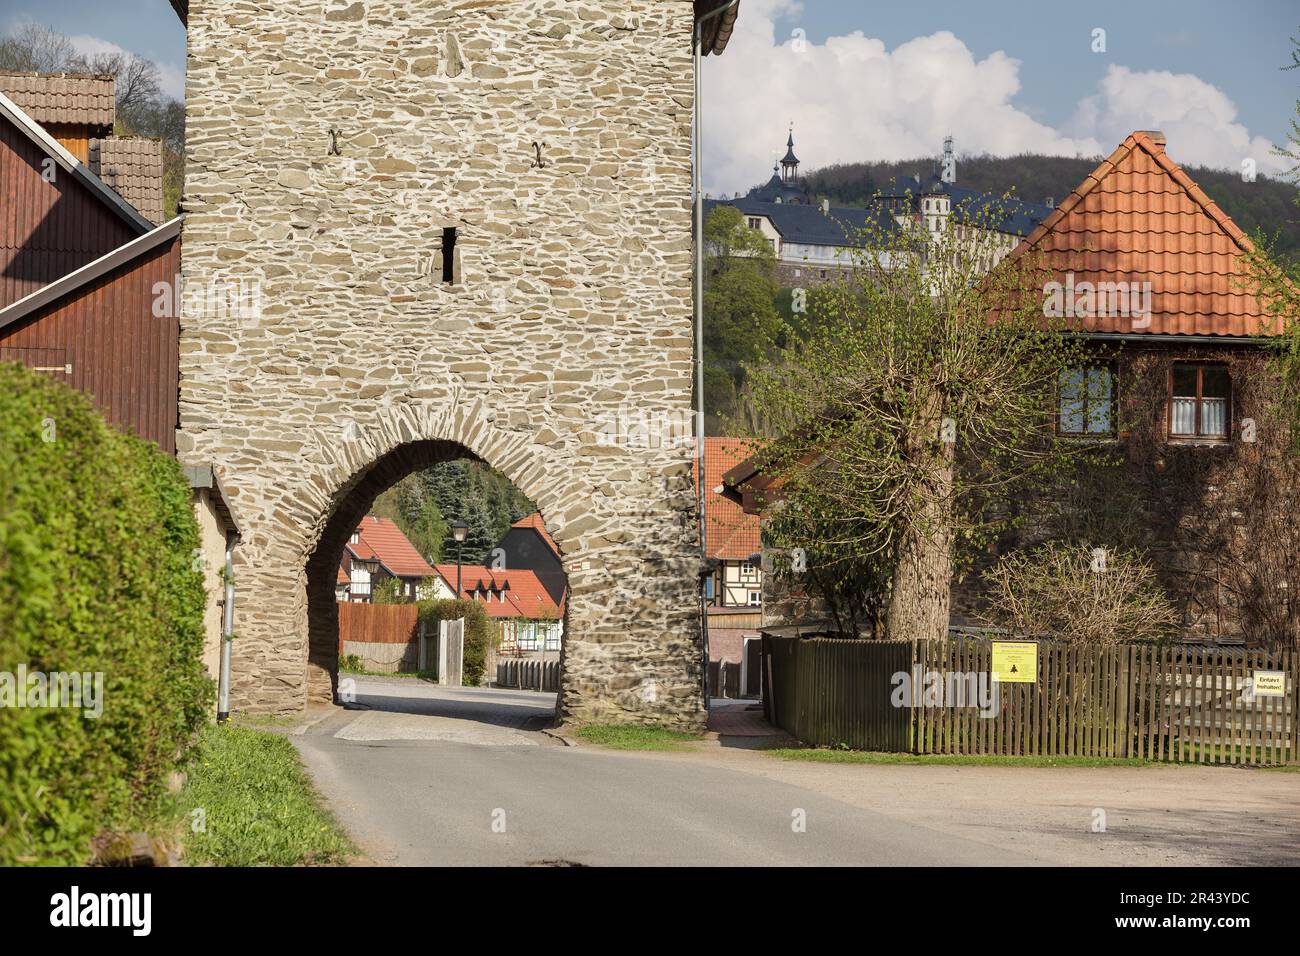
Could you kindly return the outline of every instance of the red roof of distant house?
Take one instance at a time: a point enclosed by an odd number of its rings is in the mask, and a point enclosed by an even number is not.
[[[378,560],[393,576],[422,578],[434,575],[435,569],[427,563],[396,525],[388,519],[370,515],[364,518],[357,528],[358,541],[347,545],[348,550],[359,560]]]
[[[511,528],[529,528],[535,530],[558,557],[560,552],[553,539],[545,527],[540,512],[535,512],[511,524]]]
[[[1268,333],[1265,308],[1243,280],[1249,271],[1242,255],[1254,249],[1246,235],[1166,153],[1163,134],[1140,131],[1130,135],[1012,252],[1011,260],[1037,248],[1058,279],[1071,272],[1076,289],[1080,282],[1151,282],[1151,315],[1135,324],[1131,316],[1098,314],[1082,321],[1091,332],[1216,336],[1255,336]]]
[[[709,557],[727,560],[743,560],[758,552],[761,547],[759,516],[746,514],[738,503],[724,497],[716,491],[723,483],[723,474],[746,459],[750,453],[750,446],[741,439],[723,437],[706,437],[704,452],[704,477],[706,546]]]
[[[557,605],[531,569],[497,570],[477,565],[461,565],[461,598],[475,600],[475,593],[492,594],[491,599],[477,598],[490,617],[535,619],[539,618],[558,619],[564,615],[564,601]],[[454,593],[457,571],[456,564],[441,564],[435,569]]]

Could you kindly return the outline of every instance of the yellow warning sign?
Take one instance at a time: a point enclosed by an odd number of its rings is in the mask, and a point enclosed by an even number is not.
[[[992,664],[993,680],[1002,683],[1037,683],[1037,642],[992,642]]]
[[[1281,697],[1285,696],[1286,675],[1284,671],[1265,671],[1257,670],[1253,672],[1254,692],[1256,697]]]

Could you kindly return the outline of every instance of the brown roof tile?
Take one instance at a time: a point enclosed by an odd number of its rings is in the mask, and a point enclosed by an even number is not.
[[[1136,131],[1090,174],[1013,252],[1011,260],[1038,249],[1059,281],[1069,272],[1076,287],[1082,282],[1151,282],[1151,315],[1149,325],[1135,324],[1132,317],[1098,315],[1077,321],[1092,332],[1214,336],[1256,336],[1270,334],[1264,306],[1247,286],[1248,268],[1243,254],[1254,250],[1247,236],[1167,154],[1162,136]]]
[[[537,619],[560,619],[564,613],[564,598],[558,605],[551,597],[534,572],[529,569],[498,570],[476,565],[461,565],[461,599],[477,599],[490,617]],[[435,569],[454,594],[457,575],[457,564],[438,564]],[[494,592],[495,597],[484,599],[488,592]]]
[[[144,137],[110,137],[90,141],[89,164],[92,170],[102,181],[135,207],[145,218],[156,224],[163,222],[163,165],[160,141]]]
[[[761,545],[759,516],[745,514],[740,505],[716,492],[723,483],[723,474],[746,459],[750,451],[749,445],[740,439],[723,437],[706,437],[704,453],[704,490],[706,505],[706,545],[709,557],[727,560],[743,560],[760,551]]]
[[[394,576],[422,578],[435,574],[434,568],[427,563],[397,526],[388,519],[368,514],[356,528],[360,540],[345,547],[362,560],[379,560]]]
[[[0,71],[0,92],[12,101],[35,121],[45,126],[56,124],[82,125],[111,130],[115,117],[115,81],[111,75],[101,75],[66,73],[24,73]]]

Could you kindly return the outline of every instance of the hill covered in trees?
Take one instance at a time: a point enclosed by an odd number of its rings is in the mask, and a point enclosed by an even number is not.
[[[462,459],[441,463],[406,477],[379,496],[371,510],[373,514],[393,520],[424,558],[431,563],[455,560],[457,549],[451,534],[450,522],[461,519],[469,526],[462,550],[462,561],[467,564],[482,564],[489,558],[492,549],[514,522],[537,510],[536,506],[502,474],[484,463]]]
[[[1238,172],[1183,165],[1184,171],[1246,232],[1253,235],[1259,229],[1274,240],[1276,254],[1291,259],[1300,254],[1300,209],[1294,204],[1295,186],[1287,181],[1259,176],[1252,182],[1245,181]],[[1093,171],[1101,160],[1027,154],[1009,157],[975,156],[958,158],[957,185],[997,195],[1010,192],[1027,201],[1042,202],[1049,198],[1059,203]],[[903,161],[841,164],[816,170],[806,177],[809,193],[841,205],[863,206],[872,195],[896,178],[938,172],[933,156]]]

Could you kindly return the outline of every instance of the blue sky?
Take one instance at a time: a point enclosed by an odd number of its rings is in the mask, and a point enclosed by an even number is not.
[[[1091,0],[1087,4],[1057,0],[743,0],[738,32],[725,56],[706,61],[705,186],[714,193],[742,190],[765,177],[793,120],[798,150],[807,167],[858,160],[907,158],[938,153],[944,134],[954,134],[959,152],[1006,154],[1027,151],[1074,155],[1106,154],[1133,129],[1158,128],[1167,132],[1170,154],[1180,162],[1234,168],[1250,157],[1265,174],[1282,170],[1269,149],[1284,140],[1300,91],[1300,71],[1284,73],[1292,36],[1300,33],[1300,6],[1293,0]],[[0,0],[0,30],[30,18],[72,35],[88,50],[111,44],[159,62],[168,92],[182,94],[186,33],[165,0]],[[1095,29],[1105,30],[1105,52],[1093,52]]]
[[[167,91],[176,96],[183,96],[183,85],[186,35],[184,28],[167,0],[0,0],[0,30],[7,32],[16,24],[29,20],[44,24],[76,38],[86,50],[102,49],[91,41],[105,42],[153,60],[159,64]]]
[[[1266,174],[1283,170],[1270,148],[1284,141],[1300,90],[1300,71],[1282,72],[1291,50],[1289,37],[1300,34],[1300,6],[1293,0],[1091,0],[1087,4],[1054,0],[890,0],[742,0],[741,20],[726,54],[709,60],[706,73],[705,187],[715,193],[743,190],[769,173],[774,155],[783,150],[787,125],[793,120],[798,154],[808,166],[872,159],[899,159],[938,154],[944,135],[953,134],[959,152],[1007,155],[1027,151],[1086,156],[1107,154],[1134,129],[1161,129],[1167,134],[1169,154],[1179,162],[1237,169],[1249,158]],[[1094,30],[1104,30],[1104,51],[1094,51]]]
[[[779,16],[777,25],[786,35],[801,26],[814,43],[858,29],[884,40],[890,48],[920,35],[950,29],[980,58],[1002,49],[1021,61],[1022,90],[1016,101],[1030,115],[1046,123],[1067,115],[1094,88],[1103,66],[1112,62],[1131,67],[1194,74],[1229,94],[1249,128],[1275,140],[1283,137],[1300,91],[1300,71],[1285,75],[1279,67],[1289,60],[1289,37],[1300,35],[1300,3],[1290,0],[1144,0],[1075,2],[1012,0],[927,0],[881,3],[858,0],[810,0],[800,14]],[[1091,30],[1097,26],[1107,30],[1107,54],[1091,52]]]

